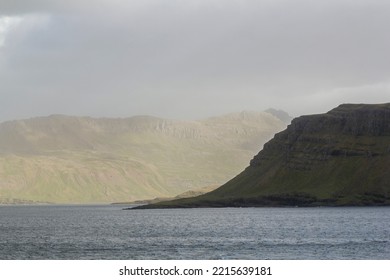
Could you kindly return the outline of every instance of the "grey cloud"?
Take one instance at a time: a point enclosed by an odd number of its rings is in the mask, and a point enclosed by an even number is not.
[[[7,100],[7,109],[1,110],[0,119],[59,113],[87,115],[126,116],[136,114],[147,114],[178,118],[197,118],[232,111],[273,107],[282,108],[294,114],[304,114],[316,109],[324,111],[335,102],[385,102],[389,92],[389,88],[370,87],[370,96],[365,96],[358,90],[371,85],[389,83],[390,66],[388,52],[390,41],[387,30],[390,25],[390,9],[387,1],[225,1],[131,1],[127,2],[99,0],[91,7],[91,1],[27,1],[34,4],[21,5],[24,1],[1,1],[0,14],[22,15],[26,20],[7,35],[5,46],[0,49],[0,67],[1,99]],[[346,93],[339,88],[351,88]]]

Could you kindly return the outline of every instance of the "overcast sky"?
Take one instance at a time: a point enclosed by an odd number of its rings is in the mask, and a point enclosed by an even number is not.
[[[390,103],[390,1],[384,0],[136,0],[67,0],[0,0],[0,121],[54,114],[124,117],[142,114],[181,119],[197,119],[241,110],[263,110],[271,107],[284,110],[294,116],[326,112],[341,103]]]

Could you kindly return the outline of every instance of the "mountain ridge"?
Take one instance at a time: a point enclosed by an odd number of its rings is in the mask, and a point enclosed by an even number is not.
[[[157,197],[171,197],[190,190],[222,183],[244,168],[251,155],[255,151],[276,132],[284,128],[286,124],[272,114],[264,112],[241,112],[194,121],[169,120],[151,116],[136,116],[128,118],[98,118],[57,115],[5,122],[0,124],[0,201],[41,201],[53,203],[105,203],[149,199]]]

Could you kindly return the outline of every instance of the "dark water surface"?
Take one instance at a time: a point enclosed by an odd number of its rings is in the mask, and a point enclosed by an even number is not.
[[[307,208],[246,208],[200,209],[141,210],[123,211],[121,206],[0,206],[0,259],[192,259],[390,259],[390,207]]]

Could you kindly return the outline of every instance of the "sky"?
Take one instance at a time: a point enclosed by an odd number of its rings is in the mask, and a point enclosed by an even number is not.
[[[148,115],[177,119],[197,119],[245,110],[260,111],[270,108],[281,109],[295,116],[326,112],[342,103],[390,103],[390,1],[384,0],[146,0],[67,0],[0,0],[0,121],[58,114],[100,117],[128,117],[136,115]]]

